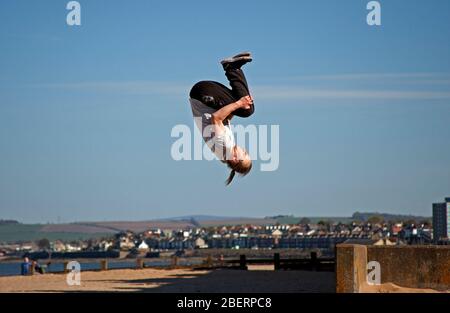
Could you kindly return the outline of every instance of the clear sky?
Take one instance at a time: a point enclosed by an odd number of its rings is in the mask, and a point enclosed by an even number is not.
[[[280,214],[294,214],[300,216],[346,216],[357,210],[431,215],[431,203],[450,195],[450,1],[382,0],[382,27],[369,27],[366,22],[366,0],[254,1],[119,1],[81,0],[81,26],[66,25],[66,1],[0,1],[0,218],[12,218],[27,222],[98,220],[139,220],[193,214],[241,216],[262,216]],[[255,116],[241,123],[280,124],[280,168],[274,172],[260,172],[257,160],[254,172],[243,179],[238,179],[228,188],[223,184],[229,172],[220,162],[198,161],[173,161],[170,154],[172,127],[179,123],[193,127],[188,98],[189,87],[199,80],[208,79],[226,82],[218,60],[243,50],[253,51],[254,61],[245,68],[256,104]]]

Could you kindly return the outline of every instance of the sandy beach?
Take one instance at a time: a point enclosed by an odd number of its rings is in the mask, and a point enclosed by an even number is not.
[[[69,286],[66,282],[66,274],[51,274],[28,276],[20,276],[0,277],[0,292],[130,292],[209,292],[216,293],[239,292],[281,292],[297,293],[302,292],[335,292],[335,280],[334,273],[326,272],[284,271],[273,271],[273,266],[250,266],[248,271],[236,270],[215,270],[211,271],[186,269],[127,269],[103,271],[87,271],[81,273],[81,286]]]
[[[66,281],[66,274],[51,274],[27,276],[14,276],[0,277],[0,293],[8,292],[19,293],[23,292],[56,293],[62,292],[66,293],[77,292],[132,292],[161,293],[165,292],[174,293],[314,293],[318,292],[335,293],[335,273],[329,272],[295,271],[274,271],[271,265],[251,265],[247,271],[231,269],[209,270],[194,270],[189,268],[171,269],[122,269],[103,271],[86,271],[81,273],[81,286],[69,286]],[[401,287],[391,283],[387,283],[376,286],[365,285],[360,292],[367,293],[428,293],[443,292],[430,289],[417,289]]]

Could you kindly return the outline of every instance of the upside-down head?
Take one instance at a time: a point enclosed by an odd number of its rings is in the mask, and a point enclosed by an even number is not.
[[[245,149],[238,146],[234,146],[231,159],[225,161],[231,170],[231,172],[226,182],[226,185],[229,185],[232,181],[236,173],[238,173],[242,176],[246,175],[251,171],[252,167],[252,162],[251,158]]]

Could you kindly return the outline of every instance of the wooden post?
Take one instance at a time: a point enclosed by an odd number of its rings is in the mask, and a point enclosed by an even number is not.
[[[172,267],[176,267],[178,263],[178,258],[177,256],[173,256],[172,259]]]
[[[64,270],[63,270],[65,274],[66,274],[71,270],[67,269],[67,266],[69,262],[68,261],[64,261],[63,264]]]
[[[208,255],[206,261],[207,268],[208,267],[212,267],[213,265],[213,261],[211,255]]]
[[[279,253],[275,253],[274,256],[274,270],[280,270],[281,268],[280,255]]]
[[[144,263],[143,259],[139,258],[137,258],[136,261],[136,268],[139,269],[143,269],[144,267]]]
[[[334,273],[337,273],[337,245],[335,242],[334,249]]]
[[[311,265],[312,270],[316,271],[317,269],[317,252],[314,251],[310,253],[311,257],[310,263]]]
[[[106,259],[105,260],[101,260],[100,263],[100,265],[101,271],[105,271],[108,270],[108,263]]]
[[[243,270],[247,270],[248,268],[246,264],[246,256],[244,255],[240,255],[240,269]]]

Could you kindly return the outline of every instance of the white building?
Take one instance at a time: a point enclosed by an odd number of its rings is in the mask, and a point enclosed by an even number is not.
[[[142,242],[143,243],[139,244],[138,249],[141,250],[148,250],[149,248],[149,246],[144,242],[146,241],[142,241]]]

